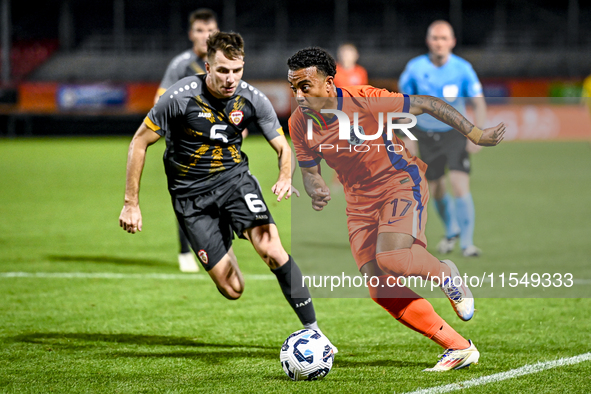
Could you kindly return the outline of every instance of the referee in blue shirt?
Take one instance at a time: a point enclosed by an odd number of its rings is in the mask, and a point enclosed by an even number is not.
[[[463,256],[478,256],[482,253],[473,243],[475,212],[469,185],[470,161],[469,154],[478,152],[479,148],[447,125],[430,116],[421,116],[412,132],[418,138],[418,147],[421,158],[428,166],[426,174],[431,195],[434,199],[438,213],[445,225],[446,235],[437,246],[438,252],[443,254],[452,252],[459,237]],[[414,95],[429,95],[442,98],[464,115],[466,101],[473,105],[474,113],[474,124],[483,129],[486,117],[486,103],[483,97],[481,84],[470,63],[452,53],[456,40],[452,26],[447,21],[437,20],[429,26],[426,39],[429,53],[415,58],[409,61],[399,80],[399,92]],[[448,168],[453,197],[446,190],[444,174]],[[408,146],[412,153],[416,155],[416,149],[411,142]]]

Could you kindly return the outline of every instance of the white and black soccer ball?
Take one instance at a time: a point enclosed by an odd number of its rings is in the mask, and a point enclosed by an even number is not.
[[[306,380],[316,380],[321,379],[329,373],[332,367],[334,358],[334,350],[328,338],[316,330],[304,329],[293,333],[284,341],[280,354],[280,361],[285,372],[293,381]]]

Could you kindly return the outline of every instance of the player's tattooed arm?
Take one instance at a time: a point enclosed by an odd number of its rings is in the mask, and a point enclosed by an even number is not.
[[[327,205],[331,198],[330,195],[330,190],[326,184],[319,171],[319,165],[307,168],[301,168],[303,179],[304,187],[307,193],[312,198],[312,206],[314,210],[320,211]]]
[[[410,95],[410,112],[415,115],[425,113],[429,114],[454,128],[466,136],[471,130],[475,126],[460,113],[454,108],[441,99],[432,96]]]
[[[442,100],[436,97],[420,95],[410,95],[410,113],[414,115],[418,115],[426,113],[447,124],[460,132],[465,136],[475,143],[482,146],[493,146],[498,144],[503,140],[505,132],[505,126],[503,122],[494,127],[482,130],[476,127],[458,111],[453,107]]]

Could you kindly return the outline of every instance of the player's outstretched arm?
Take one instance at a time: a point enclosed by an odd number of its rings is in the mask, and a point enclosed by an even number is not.
[[[456,129],[477,145],[484,146],[493,146],[497,145],[503,140],[505,132],[505,126],[503,122],[496,126],[482,130],[476,127],[454,108],[441,99],[430,96],[418,95],[410,95],[410,113],[414,115],[418,115],[426,113]]]
[[[139,206],[139,191],[141,175],[143,170],[147,148],[158,140],[160,136],[149,128],[145,123],[142,123],[133,138],[130,144],[128,154],[126,177],[125,200],[124,205],[119,218],[119,225],[126,231],[132,234],[142,230],[142,218]]]
[[[280,202],[283,198],[287,199],[292,195],[291,185],[292,165],[291,152],[291,148],[284,135],[280,135],[269,141],[269,143],[277,153],[279,164],[279,176],[277,181],[272,188],[273,193],[278,196],[276,201]]]
[[[330,190],[326,184],[319,171],[319,165],[307,168],[301,168],[304,186],[307,193],[312,199],[312,206],[314,210],[321,211],[328,203],[331,199],[330,194]]]

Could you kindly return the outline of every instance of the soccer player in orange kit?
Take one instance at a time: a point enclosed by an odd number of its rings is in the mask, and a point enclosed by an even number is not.
[[[409,96],[369,86],[337,87],[334,83],[336,68],[335,60],[323,48],[311,47],[299,51],[288,59],[288,79],[299,107],[292,115],[289,121],[290,134],[294,144],[306,191],[311,198],[313,209],[321,211],[330,201],[330,191],[320,174],[318,164],[323,159],[335,170],[343,186],[347,203],[347,219],[352,252],[361,274],[379,278],[379,286],[368,286],[372,299],[404,325],[430,338],[446,350],[435,366],[426,370],[437,371],[464,368],[478,361],[479,353],[472,342],[463,338],[436,313],[430,303],[408,288],[400,286],[390,287],[388,280],[392,276],[419,276],[427,280],[445,278],[441,287],[461,320],[471,320],[474,310],[474,302],[471,291],[462,281],[457,267],[449,260],[440,261],[426,250],[425,228],[427,217],[428,188],[425,176],[426,165],[419,159],[409,154],[401,140],[392,133],[374,134],[387,120],[386,113],[429,114],[453,127],[478,145],[493,146],[501,142],[505,132],[505,124],[483,130],[477,128],[452,107],[440,99],[429,96]],[[346,125],[350,130],[348,139],[341,139],[340,120],[335,110],[348,114],[350,119],[357,113],[357,127]]]

